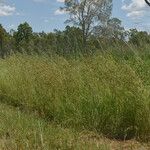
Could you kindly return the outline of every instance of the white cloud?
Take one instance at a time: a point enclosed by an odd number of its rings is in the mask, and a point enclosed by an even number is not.
[[[12,13],[14,13],[16,8],[13,6],[8,5],[4,3],[1,1],[0,2],[0,16],[9,16],[14,14]]]
[[[65,12],[67,11],[58,9],[53,13],[56,15],[62,15],[67,13]]]
[[[44,19],[44,22],[47,23],[50,21],[48,19]]]
[[[45,2],[45,0],[32,0],[35,2]]]
[[[129,4],[126,4],[126,0],[122,0],[123,4],[122,9],[123,10],[127,12],[127,16],[132,18],[133,19],[139,19],[139,18],[144,16],[146,13],[146,6],[147,6],[144,0],[131,0]]]
[[[144,16],[145,12],[144,10],[136,10],[138,11],[134,10],[136,11],[128,12],[127,16],[133,18],[134,19]]]
[[[57,2],[59,2],[63,3],[65,0],[57,0]]]
[[[15,26],[16,25],[12,24],[8,26],[9,29],[13,29]]]

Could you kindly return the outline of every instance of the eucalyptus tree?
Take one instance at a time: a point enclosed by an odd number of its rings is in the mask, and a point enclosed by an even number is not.
[[[92,33],[95,27],[100,25],[101,24],[105,24],[110,17],[111,16],[112,8],[112,0],[65,0],[65,5],[62,9],[66,11],[69,15],[69,19],[65,22],[70,23],[72,23],[77,26],[81,28],[82,32],[82,38],[84,47],[86,47],[87,40],[88,38]]]
[[[25,41],[27,44],[29,42],[32,36],[32,27],[30,27],[30,25],[26,22],[24,23],[19,25],[17,29],[17,33],[16,31],[15,37],[17,44],[18,44],[23,41]]]
[[[14,37],[16,45],[16,49],[20,51],[18,52],[22,52],[23,49],[26,49],[27,50],[29,46],[32,39],[33,34],[32,27],[30,27],[30,25],[26,22],[21,24],[20,24],[17,29],[17,32],[14,33]]]
[[[108,20],[107,25],[107,29],[106,29],[108,33],[109,36],[117,39],[124,40],[126,35],[126,33],[124,27],[123,28],[122,23],[120,19],[116,18],[112,18]]]
[[[10,49],[6,47],[9,47],[10,36],[6,31],[0,23],[0,57],[3,58],[4,58],[7,53],[9,50]]]
[[[0,48],[2,52],[3,47],[3,43],[5,35],[5,31],[6,32],[2,25],[0,23]]]

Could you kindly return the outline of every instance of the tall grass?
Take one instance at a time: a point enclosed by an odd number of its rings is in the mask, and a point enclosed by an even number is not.
[[[59,150],[57,149],[64,150],[97,150],[110,150],[111,145],[111,141],[104,141],[107,140],[98,135],[94,133],[86,131],[80,133],[76,131],[75,130],[62,128],[61,126],[55,124],[51,124],[39,118],[35,115],[31,115],[27,113],[21,112],[18,110],[13,109],[13,108],[6,105],[0,104],[0,150]],[[116,146],[121,147],[121,143]],[[91,137],[94,136],[94,138]]]
[[[149,139],[150,135],[150,108],[149,91],[143,79],[144,73],[139,72],[134,61],[118,61],[111,55],[105,55],[100,54],[75,60],[67,60],[61,57],[53,57],[49,59],[45,57],[28,56],[22,55],[14,56],[0,61],[0,93],[1,101],[26,109],[35,110],[39,113],[40,116],[53,121],[62,125],[65,127],[73,127],[79,129],[85,129],[97,131],[99,133],[111,138],[124,139],[129,139],[134,137],[142,139],[142,140]],[[142,66],[142,61],[138,63]]]

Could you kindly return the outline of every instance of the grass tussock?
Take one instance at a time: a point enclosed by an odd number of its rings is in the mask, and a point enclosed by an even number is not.
[[[18,110],[15,109],[6,105],[0,104],[0,115],[1,113],[0,120],[0,150],[28,150],[26,149],[33,150],[59,150],[57,149],[64,150],[97,150],[110,150],[111,143],[110,142],[106,142],[101,136],[97,135],[94,133],[82,132],[80,133],[74,130],[67,129],[63,128],[60,126],[55,124],[51,124],[39,118],[35,115],[31,115],[27,113],[23,113]],[[119,146],[122,144],[118,144]],[[91,137],[93,136],[94,138]]]
[[[130,139],[135,137],[142,140],[150,139],[150,105],[148,84],[145,84],[145,80],[148,76],[142,71],[143,62],[138,61],[138,59],[134,61],[125,61],[119,62],[110,55],[104,55],[98,54],[98,55],[75,60],[67,60],[61,57],[54,57],[50,59],[46,58],[31,56],[14,56],[0,61],[0,93],[1,101],[15,106],[19,106],[26,109],[35,110],[39,113],[40,116],[46,118],[62,125],[65,127],[73,127],[79,129],[85,129],[95,131],[111,138],[124,139]],[[137,60],[141,67],[141,71],[137,66]]]
[[[103,137],[104,136],[99,135],[96,133],[85,130],[81,132],[77,132],[76,130],[70,129],[66,129],[54,123],[45,122],[45,120],[41,119],[37,116],[33,114],[32,115],[26,112],[25,113],[4,104],[0,104],[0,115],[1,113],[0,120],[1,124],[0,125],[0,149],[3,150],[17,150],[15,149],[24,150],[28,149],[33,150],[59,150],[57,149],[64,150],[118,150],[122,150],[126,149],[131,150],[135,150],[140,149],[149,150],[150,146],[150,143],[140,143],[134,140],[124,141],[111,140]]]

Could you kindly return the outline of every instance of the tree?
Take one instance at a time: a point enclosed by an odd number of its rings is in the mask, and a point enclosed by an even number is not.
[[[2,58],[4,58],[7,52],[6,47],[8,45],[9,35],[0,23],[0,54]]]
[[[122,24],[121,20],[120,20],[117,18],[112,18],[108,20],[107,24],[107,28],[108,34],[109,36],[117,39],[124,40],[125,38],[125,30],[123,26],[122,28]]]
[[[14,37],[16,42],[16,48],[21,48],[19,47],[25,46],[25,49],[31,40],[32,38],[32,32],[33,32],[31,27],[30,26],[27,22],[24,23],[19,25],[16,33],[14,33]]]
[[[83,44],[85,48],[86,46],[87,40],[88,38],[91,34],[92,33],[95,26],[99,26],[101,24],[105,24],[109,18],[111,14],[112,8],[112,0],[79,0],[81,1],[75,0],[65,0],[65,7],[61,8],[63,9],[69,13],[70,17],[67,21],[68,22],[70,22],[77,26],[81,28],[82,32]]]
[[[4,35],[6,31],[4,29],[0,23],[0,46],[1,54],[2,56],[4,52],[3,51],[3,47],[4,39],[5,35]]]
[[[130,33],[129,38],[129,42],[139,47],[139,46],[142,47],[148,44],[149,46],[150,42],[150,35],[145,31],[139,31],[136,29],[130,29],[129,35]]]
[[[83,50],[82,44],[83,46],[82,39],[82,32],[80,28],[74,27],[66,26],[64,33],[65,38],[66,36],[66,41],[68,44],[67,43],[68,51],[71,53],[78,53],[80,49],[80,53],[82,48]]]
[[[109,39],[113,38],[121,40],[124,40],[126,36],[126,32],[123,26],[122,25],[121,19],[120,21],[118,18],[111,18],[106,22],[108,23],[104,26],[100,26],[102,25],[96,27],[94,33],[95,36],[100,37],[104,37],[108,39],[109,37]]]

